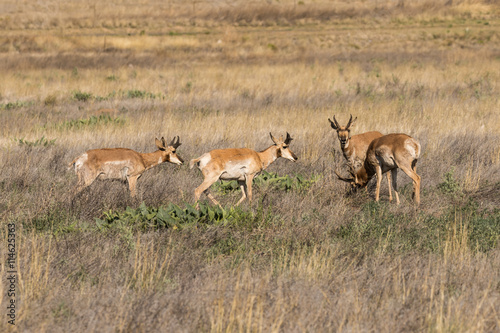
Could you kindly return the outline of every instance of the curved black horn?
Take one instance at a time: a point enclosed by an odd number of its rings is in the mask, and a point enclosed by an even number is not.
[[[292,139],[290,135],[287,131],[286,135],[287,134],[286,138],[284,142],[285,144],[289,144],[293,139],[293,137]]]
[[[356,179],[352,178],[350,178],[342,177],[336,170],[334,171],[340,181],[341,180],[347,182],[352,182]]]
[[[340,126],[334,115],[333,118],[333,122],[329,119],[331,123],[333,129],[334,128],[336,130],[337,130],[341,127]]]
[[[357,117],[353,120],[352,119],[352,115],[351,113],[349,121],[346,126],[346,129],[349,129],[352,124],[356,121]]]
[[[179,136],[175,136],[170,144],[170,146],[174,147],[175,148],[179,147],[181,145]]]

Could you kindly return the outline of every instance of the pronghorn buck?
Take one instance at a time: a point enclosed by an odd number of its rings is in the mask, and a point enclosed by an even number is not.
[[[242,191],[242,196],[236,205],[238,205],[248,197],[250,203],[252,200],[252,182],[255,176],[265,169],[280,156],[295,162],[298,158],[289,148],[289,144],[293,140],[288,133],[285,140],[281,137],[277,139],[270,133],[271,139],[275,144],[260,152],[246,148],[234,148],[213,150],[204,154],[198,158],[190,161],[190,169],[196,164],[204,176],[204,181],[195,191],[195,199],[198,208],[198,202],[202,193],[205,193],[212,202],[220,206],[219,202],[209,193],[208,188],[219,179],[224,180],[237,180]]]
[[[360,170],[364,163],[369,145],[375,139],[383,136],[383,134],[377,131],[372,131],[350,136],[350,131],[357,119],[352,120],[352,114],[346,126],[340,126],[334,115],[333,117],[333,121],[328,118],[331,126],[336,131],[343,154],[348,163],[349,168],[354,172],[356,172]],[[389,200],[392,201],[391,184],[390,174],[387,174],[389,193]],[[337,172],[335,173],[340,177]]]
[[[383,173],[391,170],[392,178],[392,185],[395,193],[397,205],[400,203],[397,187],[397,169],[400,168],[413,180],[414,188],[413,194],[416,204],[420,204],[420,188],[421,178],[416,172],[416,164],[420,155],[421,149],[420,143],[415,139],[405,134],[388,134],[372,141],[369,146],[364,164],[357,172],[351,169],[352,178],[344,178],[337,174],[340,179],[355,184],[360,187],[365,187],[370,179],[375,175],[377,176],[377,182],[375,200],[379,201],[380,186]]]
[[[75,195],[90,185],[97,179],[119,179],[128,181],[129,189],[133,198],[136,194],[136,182],[143,172],[162,163],[167,162],[179,165],[184,164],[182,159],[175,151],[181,144],[177,135],[168,146],[162,136],[161,140],[154,139],[158,150],[151,153],[140,153],[130,149],[124,148],[106,148],[89,150],[73,160],[69,166],[74,168],[78,178]]]

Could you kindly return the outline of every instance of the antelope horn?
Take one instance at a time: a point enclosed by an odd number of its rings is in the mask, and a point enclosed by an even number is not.
[[[338,130],[340,127],[337,121],[336,120],[335,116],[333,116],[333,121],[328,118],[329,122],[330,122],[331,126],[334,130]]]
[[[292,139],[290,135],[287,131],[287,135],[286,138],[284,142],[285,144],[289,144],[293,139],[293,137]]]
[[[277,139],[273,136],[271,132],[269,133],[272,140],[275,144],[279,144],[277,142]]]
[[[353,122],[352,118],[352,114],[351,113],[349,121],[346,126],[346,129],[350,129],[348,128],[357,120],[357,116],[354,120]]]
[[[350,182],[354,181],[354,178],[348,178],[342,177],[336,170],[334,171],[338,178],[338,179],[346,182]]]
[[[170,142],[169,146],[171,146],[175,148],[176,148],[181,145],[179,142],[179,136],[174,136],[173,140]]]

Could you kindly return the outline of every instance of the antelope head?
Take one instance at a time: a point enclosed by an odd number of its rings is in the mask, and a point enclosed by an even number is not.
[[[173,138],[173,140],[167,145],[164,138],[162,136],[161,140],[155,139],[155,143],[158,149],[162,152],[161,157],[162,155],[162,162],[168,162],[179,165],[182,165],[184,161],[178,154],[177,156],[176,150],[181,144],[179,141],[179,136]]]
[[[334,115],[333,120],[333,121],[328,118],[332,128],[337,131],[337,133],[341,146],[342,149],[347,148],[349,144],[350,134],[350,129],[354,126],[354,122],[357,120],[357,116],[353,121],[351,114],[350,118],[346,126],[340,126],[336,120]]]
[[[368,176],[365,169],[363,168],[362,168],[356,173],[352,167],[350,167],[349,174],[350,172],[350,177],[345,177],[341,176],[335,169],[335,174],[337,175],[338,179],[347,182],[351,185],[351,189],[353,190],[357,190],[358,188],[362,188],[366,186],[369,180]]]
[[[289,145],[293,138],[292,139],[287,131],[287,135],[285,141],[281,135],[279,139],[275,138],[270,132],[270,136],[275,145],[277,146],[278,150],[278,157],[283,157],[289,160],[294,161],[298,160],[298,157],[290,150]]]

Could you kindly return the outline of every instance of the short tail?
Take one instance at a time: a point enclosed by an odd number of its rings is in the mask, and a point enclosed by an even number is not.
[[[194,159],[190,160],[189,167],[190,165],[190,169],[192,169],[195,165],[198,166],[199,166],[200,158],[196,158],[198,159]]]
[[[68,166],[68,170],[72,169],[74,166],[78,158],[78,157],[74,159]]]

